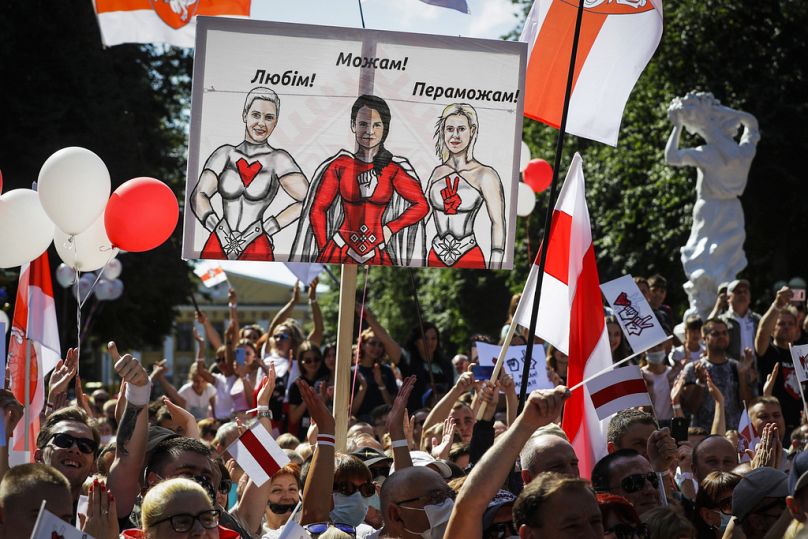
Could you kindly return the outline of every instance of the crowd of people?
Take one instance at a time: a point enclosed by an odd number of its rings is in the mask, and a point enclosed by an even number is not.
[[[96,538],[275,538],[295,523],[296,537],[345,538],[580,538],[641,539],[808,537],[808,422],[789,347],[807,340],[804,300],[796,302],[791,288],[779,289],[763,316],[753,312],[750,282],[740,279],[721,287],[714,310],[707,318],[677,316],[665,303],[667,281],[658,276],[635,279],[663,326],[674,338],[637,356],[654,408],[621,410],[609,420],[601,457],[592,469],[580,469],[575,449],[560,426],[567,397],[567,356],[546,345],[547,371],[557,388],[530,392],[520,412],[514,380],[505,374],[496,381],[474,379],[475,342],[496,343],[495,336],[475,335],[464,354],[445,355],[439,327],[425,321],[400,340],[389,334],[367,305],[363,309],[363,329],[355,345],[345,450],[335,451],[334,395],[336,346],[326,342],[314,281],[307,291],[314,324],[308,333],[289,315],[300,298],[299,286],[267,328],[240,324],[236,294],[231,291],[229,324],[221,336],[201,311],[196,314],[205,334],[196,334],[199,352],[185,383],[172,378],[163,361],[146,370],[133,356],[108,345],[121,386],[84,394],[78,375],[78,352],[71,348],[50,375],[33,462],[9,467],[9,438],[23,415],[22,406],[9,390],[0,391],[6,438],[0,452],[0,538],[29,538],[44,499],[46,509]],[[290,460],[264,483],[256,484],[233,457],[233,443],[257,421],[271,433]],[[634,355],[607,307],[605,314],[614,362]],[[528,337],[520,328],[513,344],[524,343]],[[751,433],[737,430],[747,415]]]

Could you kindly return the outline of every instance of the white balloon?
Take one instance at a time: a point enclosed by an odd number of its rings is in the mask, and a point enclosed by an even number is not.
[[[112,299],[113,291],[113,287],[112,283],[108,280],[101,278],[96,285],[94,289],[94,292],[98,300],[103,301]]]
[[[103,212],[110,195],[110,176],[106,166],[99,156],[86,149],[77,147],[68,147],[57,151],[46,160],[40,171],[38,181],[38,192],[44,210],[59,229],[70,235],[78,234],[90,227]]]
[[[59,284],[64,288],[66,288],[74,284],[76,276],[75,274],[75,270],[64,263],[62,263],[57,267],[56,274],[56,278]]]
[[[116,279],[120,276],[122,269],[122,263],[116,258],[112,258],[106,265],[103,270],[104,277],[111,281]]]
[[[7,315],[4,311],[0,310],[0,324],[3,324],[5,328],[5,334],[8,334],[10,330],[10,321]]]
[[[117,255],[118,250],[113,248],[107,236],[104,224],[104,217],[102,213],[92,225],[83,232],[72,237],[63,231],[57,228],[54,234],[54,244],[59,255],[65,264],[80,271],[94,271],[103,267],[112,258]]]
[[[0,196],[0,268],[7,268],[19,266],[35,259],[47,249],[54,235],[54,225],[46,213],[36,192],[29,189],[14,189]]]
[[[112,294],[109,300],[115,300],[121,297],[123,293],[124,289],[123,283],[120,279],[116,279],[111,281],[112,287]]]
[[[536,202],[536,194],[528,185],[523,182],[519,182],[518,187],[517,210],[517,215],[521,217],[528,216],[534,209]]]
[[[523,172],[527,167],[531,158],[530,150],[527,144],[523,141],[521,142],[520,163],[520,172]]]

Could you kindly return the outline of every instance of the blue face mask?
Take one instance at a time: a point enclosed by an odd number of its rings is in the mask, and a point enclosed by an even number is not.
[[[236,482],[232,482],[228,495],[228,508],[233,507],[238,502],[237,489],[238,486]]]
[[[349,496],[339,493],[333,493],[334,508],[330,513],[331,522],[338,523],[347,524],[355,527],[362,523],[367,512],[370,499],[363,497],[361,493],[358,491]]]

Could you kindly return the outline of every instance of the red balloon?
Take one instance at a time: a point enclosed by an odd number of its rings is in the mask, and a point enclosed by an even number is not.
[[[524,181],[537,194],[542,192],[548,188],[552,182],[553,172],[552,166],[545,160],[536,158],[529,161],[528,165],[523,172]]]
[[[142,252],[156,248],[169,238],[177,225],[179,213],[178,202],[175,195],[167,185],[156,179],[148,177],[138,177],[125,182],[112,193],[105,210],[105,228],[112,245],[128,252]]]

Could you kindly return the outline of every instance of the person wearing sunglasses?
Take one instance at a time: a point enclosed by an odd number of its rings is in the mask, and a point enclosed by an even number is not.
[[[320,349],[310,341],[306,340],[298,347],[296,355],[301,376],[310,386],[314,386],[317,380],[326,374]],[[302,399],[298,385],[293,384],[289,387],[288,398],[289,403],[288,420],[288,432],[299,437],[304,437],[311,423],[310,415],[305,404]]]
[[[93,473],[100,443],[100,435],[97,428],[91,425],[88,415],[79,407],[67,407],[59,410],[48,416],[37,437],[37,448],[34,455],[35,461],[50,465],[62,473],[69,481],[74,503],[78,500],[83,485],[88,476]]]
[[[715,471],[710,473],[701,481],[695,501],[695,516],[693,520],[699,538],[712,539],[717,539],[721,538],[732,517],[732,494],[734,489],[741,480],[741,476],[730,472]]]
[[[623,497],[606,493],[601,493],[597,495],[598,505],[602,515],[604,531],[604,539],[648,539],[648,530],[642,523],[636,511],[629,501]]]
[[[216,509],[205,490],[195,482],[181,477],[164,481],[149,490],[143,500],[141,518],[143,528],[141,534],[134,530],[128,530],[122,535],[126,538],[159,539],[236,539],[240,537],[238,533],[219,525],[220,510]]]
[[[743,477],[733,491],[732,498],[732,509],[735,519],[729,526],[741,526],[746,539],[761,539],[765,537],[782,537],[792,519],[790,513],[786,510],[786,498],[789,494],[788,483],[788,477],[785,473],[766,466],[754,469]]]
[[[329,516],[332,522],[359,527],[364,521],[371,499],[376,493],[376,488],[372,481],[372,476],[368,467],[358,458],[352,455],[335,454],[335,467],[333,489],[333,507]]]
[[[454,504],[455,492],[450,489],[441,475],[429,467],[414,466],[400,469],[390,475],[381,487],[381,507],[385,522],[385,526],[379,537],[442,539]],[[481,524],[483,518],[479,518]]]
[[[630,502],[640,516],[645,512],[661,505],[658,488],[659,484],[659,478],[645,458],[637,452],[631,449],[619,449],[598,461],[592,471],[592,483],[597,493],[609,493],[622,496]]]

